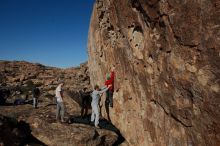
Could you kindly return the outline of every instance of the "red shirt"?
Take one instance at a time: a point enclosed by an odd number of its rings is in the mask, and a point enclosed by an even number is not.
[[[108,89],[113,92],[114,92],[114,78],[115,74],[112,70],[110,77],[110,79],[105,82],[105,84],[106,86],[111,85],[113,85]]]

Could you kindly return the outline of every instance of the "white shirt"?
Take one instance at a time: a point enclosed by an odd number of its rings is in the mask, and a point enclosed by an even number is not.
[[[55,91],[56,99],[57,97],[57,102],[63,102],[61,95],[62,89],[61,90],[61,85],[58,85],[58,86]]]

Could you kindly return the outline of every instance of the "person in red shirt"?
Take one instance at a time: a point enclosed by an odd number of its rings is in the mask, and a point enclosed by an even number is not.
[[[105,106],[112,107],[113,109],[113,99],[114,85],[115,71],[114,73],[115,67],[113,67],[112,66],[110,75],[111,76],[107,75],[107,81],[106,79],[105,83],[106,86],[113,85],[106,91],[106,95]]]

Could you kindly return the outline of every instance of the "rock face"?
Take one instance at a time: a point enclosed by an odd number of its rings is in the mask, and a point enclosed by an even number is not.
[[[203,146],[207,145],[214,146],[220,145],[220,56],[220,16],[220,2],[217,0],[204,0],[198,1],[180,0],[96,0],[91,18],[88,45],[89,60],[88,62],[91,82],[93,86],[97,83],[103,85],[105,80],[105,75],[111,65],[116,65],[116,83],[119,91],[114,93],[114,108],[110,110],[110,116],[112,121],[121,131],[126,140],[129,145],[144,146],[155,146],[170,145],[174,146],[197,145]]]

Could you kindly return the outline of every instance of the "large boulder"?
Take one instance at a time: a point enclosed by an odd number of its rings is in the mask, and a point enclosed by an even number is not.
[[[113,123],[119,128],[129,144],[133,146],[145,145],[152,146],[164,145],[181,146],[187,145],[214,146],[220,145],[220,82],[220,16],[220,4],[218,0],[205,0],[199,1],[179,0],[96,0],[91,18],[88,45],[89,60],[88,62],[91,84],[93,85],[98,84],[103,85],[105,80],[105,74],[109,71],[109,67],[113,65],[116,66],[116,84],[120,91],[114,93],[114,108],[110,110],[110,116]]]

